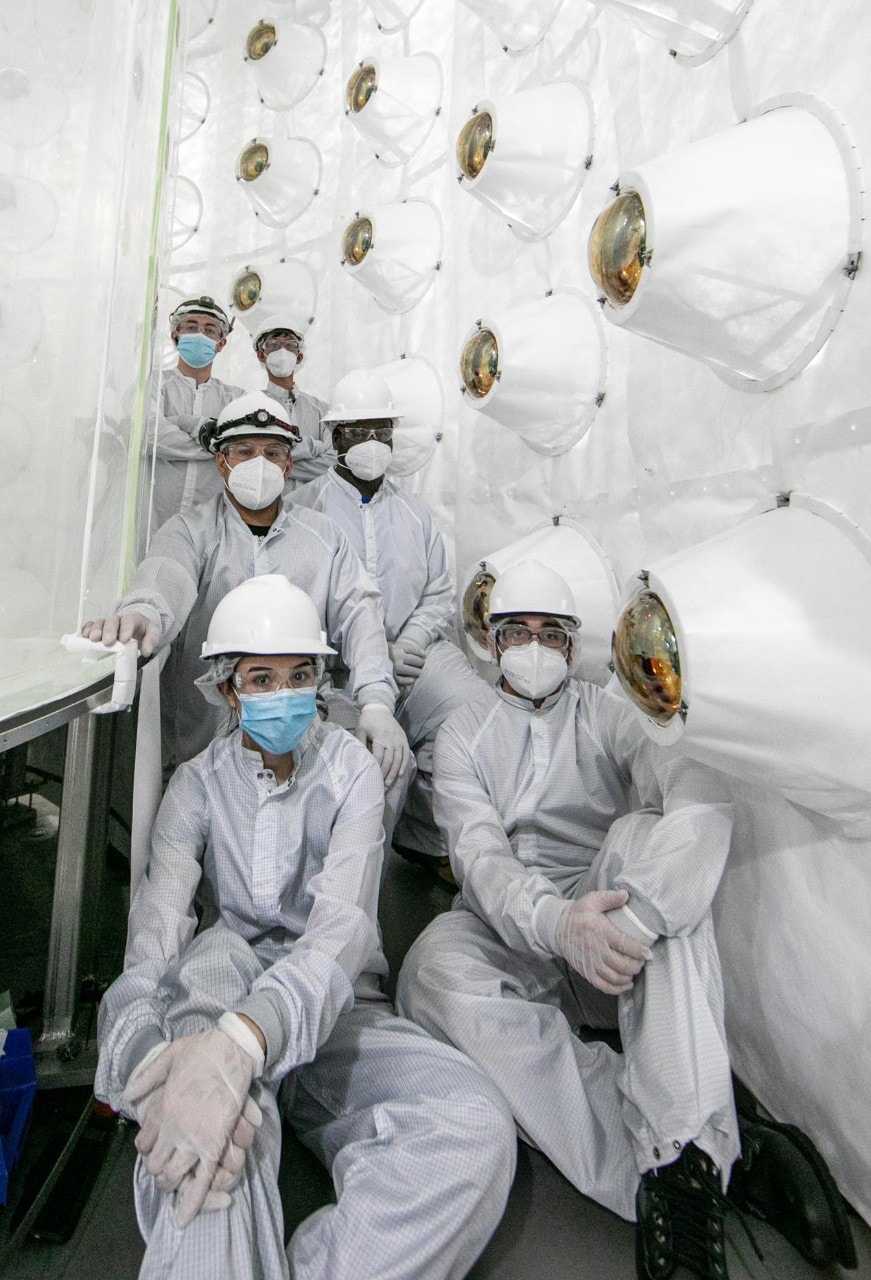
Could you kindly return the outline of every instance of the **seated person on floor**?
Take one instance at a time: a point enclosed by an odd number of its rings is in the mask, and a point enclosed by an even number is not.
[[[335,462],[330,426],[321,422],[326,406],[324,402],[298,388],[295,382],[296,369],[304,361],[304,338],[299,330],[300,321],[288,315],[277,314],[264,317],[254,334],[254,348],[258,361],[264,366],[268,378],[264,393],[277,401],[296,430],[299,440],[293,447],[293,470],[285,488],[285,494],[319,476]]]
[[[142,1280],[276,1280],[280,1277],[435,1280],[465,1276],[500,1219],[513,1175],[516,1144],[511,1117],[495,1087],[463,1056],[396,1015],[380,987],[386,971],[376,916],[383,833],[383,783],[372,756],[347,731],[318,719],[315,699],[323,655],[331,653],[312,602],[284,578],[245,581],[217,605],[203,650],[210,667],[199,683],[205,696],[225,700],[239,726],[175,771],[155,823],[150,864],[132,902],[124,972],[107,991],[100,1008],[96,1095],[140,1122],[135,1185],[137,1216],[146,1244]],[[338,1204],[321,1208],[298,1227],[285,1251],[278,1177],[282,1115],[333,1174]]]
[[[436,1036],[466,1052],[497,1084],[512,1109],[520,1134],[542,1151],[579,1190],[636,1225],[638,1271],[643,1280],[664,1280],[680,1262],[712,1280],[726,1278],[723,1235],[724,1194],[740,1145],[723,1019],[723,991],[710,907],[731,845],[732,807],[724,778],[645,737],[632,709],[620,696],[569,677],[579,623],[571,590],[556,572],[530,559],[501,574],[490,594],[490,643],[502,677],[485,702],[453,712],[436,737],[434,781],[436,819],[444,829],[460,893],[452,911],[434,920],[410,949],[399,976],[397,1007]],[[806,1174],[767,1141],[753,1181],[764,1188],[775,1164],[781,1181]],[[577,1038],[578,1028],[618,1028],[623,1051]]]
[[[397,717],[415,751],[418,770],[400,828],[424,836],[422,841],[408,834],[420,854],[444,855],[443,845],[431,817],[431,761],[435,733],[449,711],[481,695],[487,688],[453,642],[456,601],[444,539],[434,524],[432,514],[420,499],[402,492],[386,475],[391,458],[394,432],[403,430],[387,382],[375,372],[355,370],[340,379],[323,422],[331,424],[337,462],[326,474],[294,491],[292,501],[328,515],[341,527],[380,589],[384,609],[386,632],[399,693]],[[409,822],[409,813],[422,814],[422,821]]]
[[[136,568],[130,588],[112,616],[84,623],[82,636],[107,643],[136,638],[144,656],[170,644],[174,645],[161,682],[164,758],[167,770],[202,751],[221,726],[220,708],[205,708],[192,682],[205,671],[201,651],[214,607],[231,588],[256,575],[283,574],[312,598],[324,628],[350,670],[349,689],[360,714],[354,731],[371,748],[381,766],[392,808],[400,808],[413,768],[405,736],[393,716],[397,692],[387,647],[380,594],[342,531],[324,514],[281,504],[281,493],[292,466],[291,449],[297,435],[281,407],[261,392],[251,392],[230,403],[215,422],[202,427],[201,438],[224,485],[223,493],[173,517],[153,536],[147,557]]]
[[[171,337],[178,350],[177,367],[156,374],[154,383],[159,385],[159,399],[155,405],[156,429],[153,445],[155,456],[152,529],[156,529],[178,512],[221,493],[222,483],[207,453],[199,442],[198,431],[204,421],[219,414],[229,402],[243,393],[241,388],[224,383],[212,376],[213,362],[225,347],[232,326],[224,309],[209,295],[180,302],[169,318]]]

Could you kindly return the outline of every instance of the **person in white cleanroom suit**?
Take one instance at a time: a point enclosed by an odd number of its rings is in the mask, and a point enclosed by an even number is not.
[[[142,1280],[330,1280],[464,1277],[500,1219],[513,1175],[516,1145],[511,1117],[496,1088],[461,1055],[396,1015],[380,988],[386,969],[376,918],[382,839],[383,784],[373,759],[346,730],[318,720],[315,699],[322,653],[328,653],[315,606],[283,577],[272,575],[243,582],[216,606],[205,648],[213,668],[202,680],[212,695],[219,690],[242,724],[174,773],[155,823],[149,868],[132,902],[124,971],[101,1000],[96,1094],[141,1123],[135,1181],[137,1217],[147,1244]],[[332,1170],[338,1203],[318,1210],[298,1227],[285,1252],[278,1182],[282,1112],[305,1144]],[[194,897],[203,904],[199,928]]]
[[[153,447],[155,456],[152,527],[156,529],[177,512],[219,494],[223,486],[211,460],[198,441],[198,430],[204,420],[217,416],[230,401],[242,394],[242,389],[222,382],[212,376],[212,363],[224,348],[232,326],[223,308],[209,295],[181,302],[170,316],[171,337],[178,351],[178,366],[155,375],[155,403],[153,409],[156,419]]]
[[[299,320],[287,314],[279,313],[264,317],[254,333],[254,348],[258,361],[264,366],[268,378],[265,392],[282,406],[301,439],[293,448],[293,470],[286,486],[286,494],[314,479],[328,469],[335,460],[330,427],[321,425],[326,406],[323,401],[301,390],[295,382],[297,368],[304,361],[304,340],[299,328]]]
[[[450,710],[480,695],[487,688],[449,638],[454,634],[455,594],[445,544],[428,508],[416,497],[403,493],[385,474],[391,461],[394,430],[402,430],[389,386],[377,373],[356,369],[338,381],[323,421],[332,428],[337,464],[314,481],[293,491],[293,502],[322,512],[338,522],[379,587],[384,607],[386,632],[400,695],[398,718],[416,752],[418,771],[412,789],[423,786],[424,795],[414,800],[415,811],[430,809],[432,748],[436,730]],[[444,853],[434,827],[424,852]]]
[[[722,1224],[719,1197],[739,1148],[723,1019],[723,995],[710,909],[730,845],[733,811],[718,775],[652,745],[623,698],[568,676],[579,625],[573,596],[561,576],[535,561],[525,561],[499,576],[490,596],[491,644],[502,678],[483,703],[453,712],[435,739],[435,817],[446,832],[453,870],[461,888],[453,910],[432,922],[409,951],[398,980],[397,1003],[402,1013],[468,1054],[495,1081],[511,1107],[521,1134],[546,1154],[575,1187],[628,1220],[634,1220],[641,1176],[670,1164],[710,1192],[714,1235]],[[619,1025],[624,1053],[576,1038],[577,1028]]]
[[[157,532],[114,616],[84,623],[81,634],[93,640],[137,639],[144,656],[174,642],[161,687],[165,764],[169,767],[190,758],[205,747],[221,725],[220,709],[204,707],[192,681],[204,671],[200,652],[214,608],[226,593],[246,579],[261,574],[282,573],[311,596],[331,641],[339,649],[350,671],[350,691],[360,712],[356,734],[370,745],[400,806],[402,797],[393,784],[407,789],[411,761],[407,742],[393,715],[397,691],[388,653],[379,594],[343,532],[327,517],[303,508],[283,509],[280,496],[292,465],[290,451],[296,436],[280,405],[260,392],[250,392],[232,401],[201,435],[226,489],[221,495],[175,516]]]

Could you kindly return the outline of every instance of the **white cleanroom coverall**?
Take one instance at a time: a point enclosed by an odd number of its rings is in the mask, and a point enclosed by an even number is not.
[[[445,848],[432,819],[430,774],[435,733],[449,712],[477,698],[487,687],[449,638],[454,633],[455,594],[444,541],[424,503],[404,493],[386,477],[369,501],[333,468],[313,482],[294,491],[292,503],[323,512],[339,524],[380,589],[384,609],[388,642],[405,634],[427,651],[422,672],[412,685],[400,689],[397,717],[413,748],[418,770],[399,829],[401,841],[431,855],[444,854]]]
[[[264,1115],[229,1208],[200,1213],[183,1231],[174,1226],[174,1194],[161,1193],[139,1157],[135,1177],[136,1213],[147,1244],[142,1280],[339,1280],[463,1277],[500,1220],[513,1172],[515,1144],[512,1120],[497,1090],[461,1055],[394,1014],[379,985],[386,970],[376,922],[377,890],[382,852],[383,785],[378,767],[365,748],[342,729],[315,721],[294,753],[293,775],[281,786],[237,730],[179,769],[170,782],[154,828],[151,862],[131,908],[124,972],[102,999],[99,1023],[100,1054],[95,1091],[121,1111],[124,1084],[136,1064],[154,1043],[211,1029],[225,1010],[246,1013],[261,1027],[267,1042],[265,1071],[251,1090]],[[281,1143],[279,1105],[305,1144],[331,1169],[339,1203],[321,1209],[299,1226],[285,1253],[277,1177]],[[202,902],[203,920],[196,938],[195,895]]]
[[[165,751],[173,764],[188,759],[203,749],[222,723],[221,708],[207,706],[192,681],[208,670],[200,655],[214,608],[227,592],[255,575],[282,573],[312,599],[330,643],[340,650],[351,673],[349,689],[358,706],[379,702],[394,710],[396,693],[385,637],[379,593],[341,530],[328,517],[297,507],[282,510],[264,538],[251,532],[227,497],[221,496],[175,516],[154,535],[146,558],[137,566],[130,589],[115,609],[118,613],[138,611],[162,625],[160,648],[175,640],[161,686]]]
[[[710,909],[731,842],[732,807],[720,776],[656,746],[644,736],[628,703],[595,685],[570,681],[536,710],[530,701],[493,689],[485,702],[452,713],[437,735],[434,778],[436,818],[446,833],[453,871],[462,889],[451,912],[430,924],[405,957],[396,1002],[402,1012],[468,1054],[500,1086],[523,1136],[539,1147],[580,1190],[631,1221],[640,1173],[674,1160],[689,1140],[706,1150],[726,1177],[739,1149],[723,1017],[722,985]],[[566,901],[602,889],[626,889],[629,909],[658,939],[630,991],[618,997],[604,995],[557,957],[556,926]],[[576,1038],[575,1028],[615,1026],[619,1020],[624,1053]]]
[[[285,487],[285,496],[319,476],[336,461],[336,455],[332,445],[332,424],[320,422],[327,407],[325,402],[294,387],[290,392],[269,380],[263,392],[280,404],[299,433],[301,440],[292,448],[293,468]]]
[[[368,572],[378,583],[384,607],[387,638],[392,642],[410,625],[423,647],[454,632],[455,597],[443,539],[424,503],[402,492],[386,477],[375,494],[368,501],[333,468],[312,482],[294,491],[293,502],[322,512],[336,521],[346,534]]]
[[[183,375],[177,368],[165,371],[160,376],[160,396],[156,391],[158,377],[155,375],[152,411],[157,416],[153,446],[156,457],[154,483],[152,529],[157,529],[176,513],[215,496],[223,491],[224,482],[217,470],[213,456],[201,447],[197,437],[198,428],[205,419],[218,416],[228,403],[243,393],[243,389],[210,378],[198,385],[193,378]]]

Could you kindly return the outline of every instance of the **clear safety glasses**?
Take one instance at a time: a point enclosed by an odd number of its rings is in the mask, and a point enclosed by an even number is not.
[[[233,462],[245,461],[260,456],[277,465],[282,466],[287,462],[291,455],[291,446],[278,441],[256,442],[243,439],[236,441],[231,441],[221,447],[221,451]]]
[[[495,633],[497,641],[506,647],[524,647],[536,639],[544,648],[565,652],[568,648],[571,637],[564,628],[556,626],[547,626],[535,631],[525,625],[517,623],[508,623],[497,628]]]
[[[289,673],[267,666],[254,666],[245,672],[235,671],[232,678],[234,686],[238,692],[248,695],[273,694],[282,689],[299,690],[307,690],[316,688],[318,683],[318,667],[314,661],[298,667]]]
[[[301,348],[301,343],[297,337],[289,333],[271,335],[263,340],[260,345],[260,349],[267,353],[271,353],[281,349],[286,349],[292,352],[298,353]]]
[[[191,335],[200,333],[218,343],[224,335],[224,330],[218,322],[212,321],[200,321],[188,318],[180,321],[177,327],[177,332],[181,335]]]

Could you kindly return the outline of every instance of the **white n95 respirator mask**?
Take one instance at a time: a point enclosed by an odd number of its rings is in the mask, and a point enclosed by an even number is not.
[[[284,469],[261,456],[239,463],[231,469],[226,482],[227,486],[239,503],[245,508],[256,511],[268,507],[282,492],[285,482]]]
[[[566,656],[558,651],[545,648],[536,641],[527,645],[508,648],[502,652],[499,659],[500,669],[513,689],[520,695],[533,700],[543,698],[554,692],[567,679],[568,669]]]
[[[279,348],[265,356],[265,363],[268,371],[277,377],[286,377],[295,371],[298,360],[298,353],[284,348]]]
[[[392,455],[391,446],[376,440],[371,440],[353,446],[345,453],[345,464],[354,476],[362,480],[374,480],[384,475],[390,462]]]

